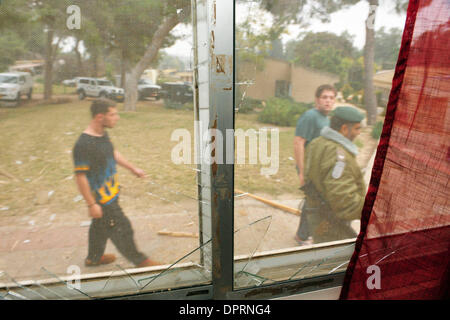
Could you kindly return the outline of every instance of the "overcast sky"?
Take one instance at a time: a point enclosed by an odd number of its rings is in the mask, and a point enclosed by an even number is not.
[[[319,32],[326,31],[340,34],[345,31],[354,36],[354,45],[360,49],[363,47],[365,39],[365,23],[369,10],[369,6],[366,1],[362,1],[345,10],[338,11],[330,16],[331,22],[325,24],[318,21],[311,21],[310,27],[301,29],[295,25],[288,28],[289,34],[283,35],[282,39],[283,43],[297,38],[300,33],[307,31]],[[375,23],[375,31],[384,26],[387,29],[394,27],[403,29],[406,17],[406,13],[399,15],[395,13],[394,8],[393,0],[384,0],[378,8]],[[164,49],[168,54],[186,57],[182,60],[189,60],[192,55],[192,40],[191,35],[192,33],[191,26],[178,25],[173,32],[178,35],[184,35],[184,39],[177,41],[172,47]],[[247,1],[245,5],[238,5],[236,9],[236,18],[237,22],[244,20],[249,13],[254,13],[258,5]],[[271,23],[270,15],[258,12],[258,20],[267,25]]]

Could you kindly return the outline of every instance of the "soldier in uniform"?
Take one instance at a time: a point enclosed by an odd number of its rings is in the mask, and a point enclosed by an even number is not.
[[[323,127],[320,137],[311,142],[306,149],[305,166],[305,184],[302,188],[306,196],[306,201],[302,214],[306,215],[309,229],[312,234],[314,243],[324,242],[352,238],[357,236],[350,226],[351,220],[360,219],[362,208],[364,203],[366,190],[362,173],[355,159],[358,152],[356,146],[352,141],[359,135],[361,127],[360,122],[364,119],[364,115],[352,107],[337,107],[333,112],[329,127]]]
[[[322,128],[329,125],[329,120],[328,115],[333,108],[336,96],[336,89],[332,86],[328,84],[324,84],[317,88],[315,94],[315,108],[309,110],[303,113],[297,122],[294,141],[294,154],[296,162],[296,168],[301,188],[304,184],[304,159],[305,149],[311,141],[319,136]],[[296,234],[295,239],[299,245],[305,245],[312,244],[312,238],[307,228],[308,223],[304,215],[300,220],[299,226]],[[303,209],[304,202],[301,205]]]

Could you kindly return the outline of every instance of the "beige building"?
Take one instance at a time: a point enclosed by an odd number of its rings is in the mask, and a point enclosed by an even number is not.
[[[184,72],[178,72],[174,75],[177,77],[182,81],[184,82],[188,82],[192,83],[193,81],[193,72],[191,71],[186,71]]]
[[[392,82],[395,70],[391,69],[393,70],[383,70],[376,73],[373,78],[373,83],[376,92],[381,92],[381,95],[379,97],[380,101],[378,101],[379,106],[380,105],[387,105],[392,85]]]
[[[266,58],[259,68],[256,64],[248,62],[240,63],[237,67],[237,74],[239,87],[241,92],[245,91],[247,97],[260,100],[266,100],[272,97],[276,97],[291,96],[295,101],[309,103],[313,102],[316,88],[323,84],[334,84],[339,81],[339,77],[333,74],[304,67],[300,66],[296,66],[286,61],[270,58]]]

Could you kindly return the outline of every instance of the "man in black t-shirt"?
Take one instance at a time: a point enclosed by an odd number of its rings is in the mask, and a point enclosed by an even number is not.
[[[85,266],[95,266],[115,262],[115,256],[111,254],[104,254],[107,240],[110,238],[119,251],[129,260],[138,267],[152,266],[157,264],[138,251],[133,238],[133,231],[130,221],[124,214],[119,204],[120,185],[117,178],[116,163],[127,169],[140,178],[145,176],[144,171],[132,165],[117,151],[113,147],[105,128],[113,128],[120,118],[113,101],[101,99],[93,102],[91,106],[92,119],[86,130],[82,133],[77,141],[73,150],[73,158],[75,167],[76,181],[79,190],[87,204],[90,216],[92,220],[89,232],[89,244],[88,255],[85,261]]]

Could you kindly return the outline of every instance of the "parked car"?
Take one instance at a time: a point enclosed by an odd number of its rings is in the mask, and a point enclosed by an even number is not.
[[[149,79],[140,79],[138,83],[138,94],[139,100],[144,100],[145,98],[152,97],[159,101],[160,98],[160,94],[161,86],[157,85],[156,85]]]
[[[16,101],[18,106],[21,100],[21,96],[26,95],[29,100],[32,98],[33,80],[30,73],[25,72],[10,72],[6,73],[0,73],[0,100],[9,101]]]
[[[160,95],[162,98],[177,102],[183,103],[192,102],[193,100],[193,92],[191,83],[173,82],[168,82],[161,85],[161,91]]]
[[[77,86],[77,83],[80,78],[81,77],[76,77],[72,79],[63,80],[62,83],[64,86],[75,87]]]
[[[114,86],[111,81],[105,79],[89,78],[79,78],[77,84],[77,93],[81,101],[86,97],[108,98],[116,101],[123,102],[124,100],[124,89],[120,88]]]

